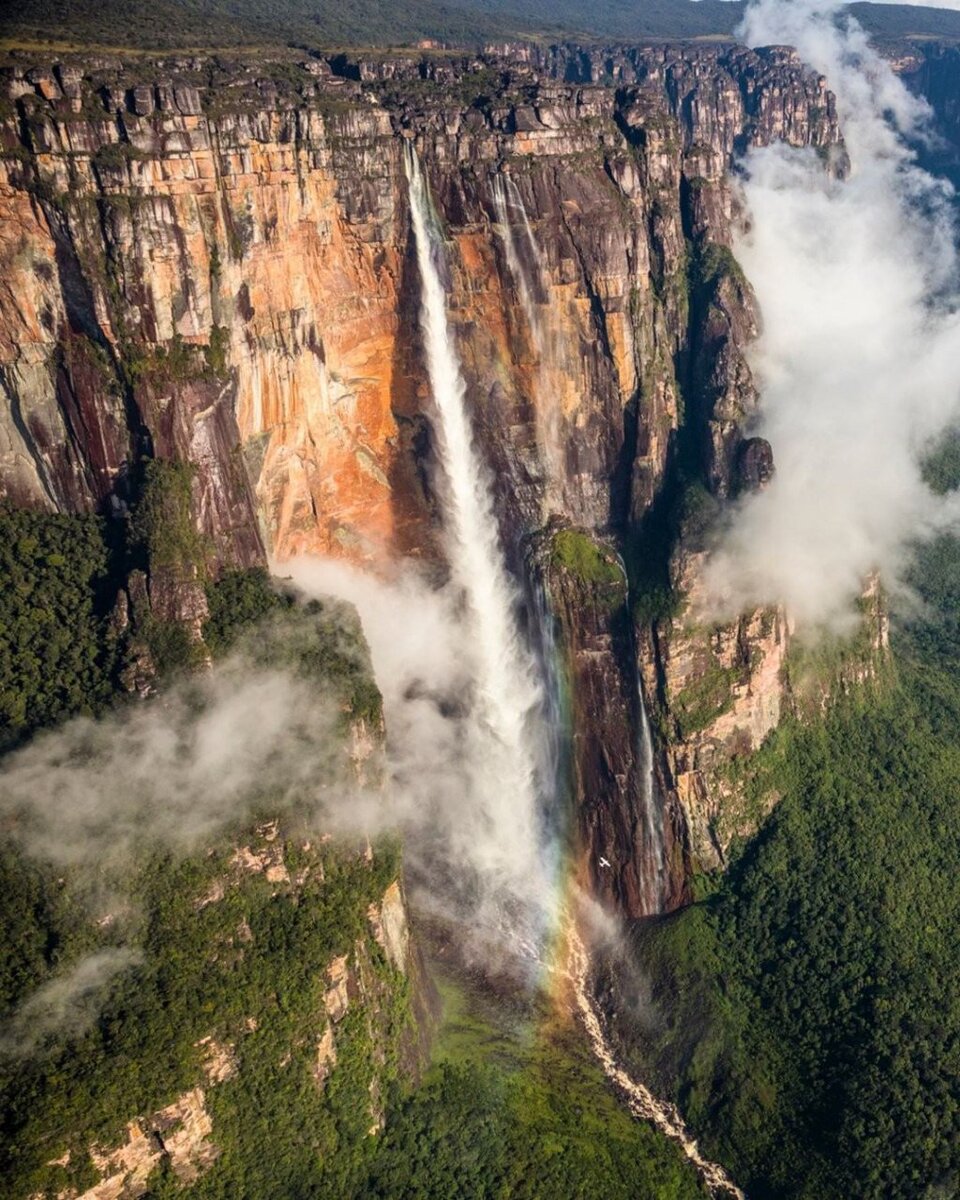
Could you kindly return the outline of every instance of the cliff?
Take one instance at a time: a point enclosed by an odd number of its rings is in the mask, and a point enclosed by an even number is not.
[[[131,1200],[166,1186],[185,1189],[212,1170],[229,1189],[250,1178],[249,1147],[273,1148],[276,1176],[295,1183],[297,1170],[323,1173],[314,1156],[317,1144],[338,1157],[332,1172],[346,1178],[365,1154],[364,1143],[382,1131],[389,1087],[395,1080],[414,1081],[423,1063],[423,1043],[430,1025],[418,955],[411,945],[404,899],[396,879],[365,906],[365,894],[382,886],[380,866],[353,867],[341,852],[279,842],[277,824],[258,829],[248,846],[237,848],[226,875],[207,881],[204,892],[193,897],[194,919],[207,931],[218,925],[221,931],[201,950],[235,978],[235,996],[211,1015],[209,999],[179,1013],[183,1025],[172,1042],[157,1040],[154,1019],[143,1053],[167,1057],[175,1046],[184,1057],[182,1091],[152,1111],[132,1107],[120,1128],[106,1121],[90,1141],[91,1118],[117,1105],[97,1096],[88,1112],[75,1114],[66,1128],[30,1106],[16,1115],[23,1140],[17,1165],[7,1180],[11,1196],[56,1197],[60,1200]],[[339,913],[344,928],[331,934],[342,950],[326,960],[312,958],[316,940],[301,939],[297,952],[307,954],[301,987],[282,1030],[277,1024],[276,998],[253,982],[264,971],[281,981],[285,970],[268,941],[257,896],[260,876],[272,887],[274,906],[321,905],[316,880],[333,869],[325,888],[346,905]],[[131,1104],[147,1101],[155,1072],[148,1064],[132,1065],[107,1049],[96,1070],[99,1083],[112,1094],[129,1094]],[[47,1103],[62,1107],[64,1095],[83,1086],[69,1066],[64,1080],[46,1086]],[[197,951],[178,929],[180,970],[195,977]],[[286,1099],[286,1114],[273,1102],[271,1115],[259,1110],[258,1094],[267,1086]],[[228,909],[229,933],[215,910]],[[293,879],[285,859],[295,859],[299,870]],[[266,1187],[274,1182],[267,1164]]]
[[[249,630],[246,674],[259,668],[305,674],[336,716],[328,728],[319,714],[297,749],[306,770],[290,788],[269,769],[239,772],[215,820],[199,817],[210,802],[211,778],[187,771],[173,786],[188,794],[191,816],[166,810],[152,835],[147,811],[135,810],[138,835],[109,853],[75,835],[68,865],[36,861],[15,841],[17,817],[9,817],[0,859],[10,940],[3,963],[0,1009],[7,1032],[0,1047],[0,1103],[6,1128],[0,1151],[6,1194],[13,1200],[122,1200],[186,1192],[195,1183],[231,1195],[301,1194],[307,1186],[344,1196],[360,1185],[383,1128],[388,1101],[420,1080],[436,1006],[409,923],[397,846],[338,838],[325,831],[333,807],[383,786],[383,728],[379,700],[355,618],[341,605],[286,610]],[[242,691],[234,675],[227,704],[196,692],[192,722],[210,719],[221,725],[215,737],[230,739],[230,707]],[[115,761],[99,758],[125,735],[117,716],[88,756],[113,789],[124,789]],[[136,708],[147,723],[179,701],[169,693]],[[190,760],[188,731],[178,753]],[[184,825],[180,838],[165,828],[171,822]]]
[[[295,57],[267,63],[187,56],[154,61],[7,62],[0,156],[0,487],[11,502],[61,511],[123,512],[140,495],[143,455],[192,463],[192,512],[213,572],[309,550],[376,564],[398,554],[440,560],[433,458],[402,154],[404,140],[415,142],[449,239],[448,303],[481,450],[497,481],[497,511],[510,564],[521,572],[528,538],[554,518],[624,552],[632,590],[621,633],[601,630],[595,601],[570,581],[556,586],[565,651],[585,664],[602,635],[623,698],[601,715],[587,674],[572,675],[578,718],[592,728],[575,746],[580,791],[610,822],[582,843],[593,881],[631,916],[679,902],[689,870],[721,861],[724,841],[715,824],[723,802],[713,765],[758,742],[779,718],[786,630],[782,614],[755,614],[722,632],[683,620],[679,598],[696,587],[697,548],[688,513],[698,488],[713,503],[763,481],[770,450],[745,440],[757,398],[744,352],[758,325],[752,294],[728,252],[737,203],[727,173],[737,152],[777,140],[814,147],[841,172],[844,152],[831,92],[787,48],[697,47],[495,47],[478,56],[449,54]],[[641,894],[642,854],[620,780],[637,778],[643,707],[653,716],[655,773],[670,842],[670,883],[655,903]],[[178,619],[184,574],[164,608]]]

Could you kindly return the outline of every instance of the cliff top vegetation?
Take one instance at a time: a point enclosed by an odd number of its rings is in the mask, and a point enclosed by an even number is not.
[[[611,0],[586,14],[577,0],[461,0],[457,3],[442,3],[438,0],[406,0],[386,7],[374,0],[361,0],[347,7],[326,0],[210,0],[202,5],[193,0],[164,0],[135,8],[126,0],[23,0],[0,15],[0,41],[31,48],[96,46],[118,48],[179,49],[286,43],[308,46],[386,46],[429,40],[466,46],[498,39],[543,38],[654,40],[731,36],[742,18],[744,5],[737,0],[646,0],[642,5],[629,0]],[[856,3],[850,8],[872,36],[891,38],[918,36],[960,38],[960,13],[938,8]]]

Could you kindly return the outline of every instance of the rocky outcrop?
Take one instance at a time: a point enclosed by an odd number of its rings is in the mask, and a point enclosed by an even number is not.
[[[207,1108],[204,1090],[198,1087],[180,1096],[171,1104],[145,1118],[132,1121],[127,1128],[124,1143],[114,1150],[103,1150],[95,1146],[90,1148],[90,1157],[94,1171],[100,1175],[99,1182],[79,1193],[72,1189],[58,1193],[57,1200],[134,1200],[148,1191],[150,1174],[166,1162],[181,1187],[193,1183],[216,1159],[218,1150],[210,1138],[213,1127]],[[56,1165],[66,1166],[70,1159],[69,1154]]]
[[[393,1079],[399,1069],[406,1077],[417,1078],[424,1061],[424,1049],[433,1023],[432,1000],[424,985],[423,969],[409,933],[405,900],[398,880],[388,884],[381,898],[366,910],[370,932],[355,939],[348,953],[334,956],[322,971],[322,1006],[301,1028],[295,1028],[289,1049],[280,1060],[281,1070],[305,1069],[321,1093],[344,1056],[352,1071],[362,1071],[369,1096],[369,1134],[379,1133],[383,1126],[388,1072]],[[81,1188],[53,1185],[41,1195],[56,1194],[58,1200],[132,1200],[153,1190],[160,1170],[185,1189],[213,1166],[220,1154],[215,1121],[218,1108],[209,1104],[209,1090],[245,1080],[245,1041],[258,1032],[263,1013],[235,1020],[229,1040],[212,1032],[195,1042],[198,1076],[203,1080],[156,1111],[130,1120],[116,1146],[74,1147],[47,1165],[60,1179],[89,1156],[89,1166],[82,1165],[85,1179],[93,1172],[97,1181]],[[256,954],[256,941],[244,919],[230,945],[241,954]],[[271,869],[248,847],[240,870],[268,875]],[[282,846],[272,822],[257,832],[268,847]],[[311,855],[308,847],[289,847],[301,860]],[[316,1053],[304,1061],[303,1046],[315,1041]],[[253,1070],[262,1070],[262,1057],[252,1054]],[[296,881],[290,884],[289,901],[297,903]],[[205,897],[204,903],[219,903],[222,893]],[[218,944],[212,962],[226,949]],[[347,1029],[350,1016],[361,1019]]]
[[[391,966],[403,975],[407,974],[410,952],[410,936],[405,905],[399,882],[395,880],[388,888],[379,905],[371,905],[367,915],[374,939],[384,952]]]
[[[392,1014],[397,1004],[389,983],[375,967],[368,940],[359,939],[350,955],[337,956],[329,964],[325,972],[323,1003],[325,1020],[317,1045],[313,1077],[317,1087],[322,1089],[338,1064],[338,1029],[351,1011],[360,1008],[363,1012],[369,1059],[373,1066],[369,1084],[370,1137],[377,1134],[384,1128],[386,1088],[382,1073],[392,1050],[390,1041],[399,1037],[401,1053],[418,1057],[417,1034],[412,1024],[397,1028]],[[411,945],[405,903],[398,879],[390,884],[379,902],[370,905],[367,914],[371,937],[383,952],[392,972],[410,979],[416,992],[422,977],[422,967],[417,953]],[[432,1018],[425,1007],[417,1016],[421,1018],[420,1037],[428,1036]]]
[[[700,870],[714,869],[723,864],[725,851],[734,833],[747,834],[757,825],[758,813],[746,817],[729,773],[730,764],[756,750],[790,707],[786,666],[790,630],[784,612],[775,608],[757,610],[728,625],[717,625],[697,620],[699,555],[686,559],[683,612],[653,627],[643,656],[645,685],[660,701],[660,715],[664,730],[662,767],[668,792],[677,797],[685,817],[692,863]]]

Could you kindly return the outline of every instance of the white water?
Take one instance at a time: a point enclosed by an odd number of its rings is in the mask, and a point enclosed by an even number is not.
[[[449,327],[441,271],[445,249],[426,181],[414,150],[408,144],[406,162],[412,222],[421,282],[421,325],[435,410],[434,428],[443,472],[444,534],[453,581],[462,592],[475,664],[471,732],[474,753],[485,763],[482,803],[493,853],[488,864],[492,875],[481,883],[508,911],[502,924],[524,926],[523,940],[529,940],[542,927],[552,905],[546,849],[539,818],[537,779],[538,718],[541,702],[534,661],[521,637],[516,617],[517,594],[506,570],[493,505],[490,475],[477,454],[466,403],[466,389]]]
[[[663,899],[662,890],[665,862],[663,819],[656,789],[655,766],[651,729],[645,703],[638,651],[634,636],[633,654],[637,664],[637,689],[640,723],[638,750],[639,754],[640,796],[644,826],[644,840],[641,848],[642,864],[641,886],[643,895],[645,915],[654,915],[661,912]],[[629,576],[623,558],[618,553],[616,560],[624,580],[628,612],[632,610]]]
[[[641,801],[643,812],[645,840],[644,839],[642,881],[646,914],[651,915],[661,912],[663,896],[663,878],[665,867],[664,835],[662,810],[656,792],[655,767],[651,731],[638,670],[638,689],[640,716],[640,745]]]
[[[628,1108],[636,1118],[650,1122],[669,1138],[679,1144],[687,1157],[693,1163],[711,1195],[715,1197],[731,1197],[735,1200],[745,1200],[744,1194],[734,1183],[722,1166],[702,1157],[696,1142],[675,1106],[654,1096],[646,1086],[630,1077],[617,1063],[606,1037],[597,1007],[592,997],[589,955],[572,919],[567,926],[568,963],[566,973],[572,984],[578,1009],[594,1053],[608,1078],[626,1102]]]
[[[517,185],[509,174],[494,175],[492,189],[495,212],[505,251],[508,268],[513,278],[530,331],[537,362],[534,403],[538,446],[545,477],[545,490],[542,508],[545,519],[552,512],[562,511],[563,484],[564,478],[558,397],[548,374],[557,361],[557,335],[549,303],[541,304],[539,295],[549,295],[546,265],[535,237]]]

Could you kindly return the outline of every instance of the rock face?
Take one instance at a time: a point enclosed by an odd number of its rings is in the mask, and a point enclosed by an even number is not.
[[[394,969],[405,975],[407,973],[410,951],[410,936],[406,914],[406,909],[399,881],[395,881],[387,889],[380,904],[371,907],[368,913],[368,918],[374,938],[386,955],[387,960]]]
[[[497,481],[497,507],[510,566],[521,572],[529,540],[554,517],[623,549],[630,564],[657,558],[672,588],[695,588],[698,556],[683,540],[664,547],[661,532],[683,478],[697,477],[715,502],[770,478],[770,449],[743,432],[758,402],[744,351],[759,327],[752,294],[729,251],[737,202],[727,172],[737,152],[779,139],[816,148],[837,172],[845,163],[833,96],[788,48],[707,47],[497,48],[477,57],[402,55],[248,64],[185,58],[139,64],[135,76],[118,62],[7,63],[0,154],[0,494],[19,504],[120,514],[135,496],[141,455],[191,461],[193,514],[219,569],[309,551],[374,562],[398,553],[438,559],[438,509],[404,169],[404,141],[416,144],[449,240],[448,302],[479,446]],[[638,662],[657,731],[654,748],[667,858],[657,908],[681,902],[687,869],[723,853],[709,815],[723,806],[706,763],[760,739],[780,716],[786,629],[781,614],[754,614],[718,633],[667,616],[633,625],[623,596],[615,620],[594,590],[561,573],[552,589],[580,727],[574,766],[582,854],[593,886],[631,916],[649,911],[637,849]],[[694,695],[717,684],[728,688],[713,710]],[[384,952],[397,954],[397,933],[381,916]]]
[[[158,62],[151,83],[134,82],[117,66],[60,65],[70,96],[49,72],[7,67],[5,84],[16,110],[3,126],[0,174],[0,369],[6,401],[0,423],[1,486],[16,501],[76,510],[127,498],[131,466],[144,451],[194,462],[197,518],[226,561],[248,563],[259,555],[255,498],[269,544],[281,557],[303,548],[361,555],[404,541],[403,526],[422,515],[423,401],[400,132],[414,129],[454,245],[450,303],[486,449],[507,471],[512,503],[530,519],[538,516],[545,486],[536,422],[540,409],[555,406],[560,494],[571,519],[595,527],[649,502],[662,475],[677,405],[673,360],[685,342],[685,238],[728,240],[731,199],[724,175],[735,149],[780,138],[826,148],[840,145],[831,96],[786,50],[619,51],[612,74],[624,90],[596,85],[583,57],[558,51],[537,64],[509,60],[340,62],[336,76],[289,63],[283,86],[242,73],[213,82],[203,61]],[[549,353],[540,353],[505,254],[508,231],[499,225],[494,189],[510,176],[508,222],[523,242],[525,220],[539,249],[532,298],[549,330]]]
[[[348,953],[332,958],[322,973],[323,1007],[298,1035],[281,1061],[281,1070],[295,1070],[293,1055],[312,1034],[316,1039],[316,1053],[309,1076],[321,1092],[337,1069],[344,1046],[350,1048],[350,1036],[343,1026],[349,1013],[362,1019],[366,1051],[362,1069],[369,1074],[369,1134],[380,1133],[384,1118],[385,1074],[399,1065],[404,1074],[416,1079],[425,1063],[425,1042],[435,1017],[428,1008],[422,964],[410,940],[405,901],[399,881],[394,881],[368,910],[369,934],[357,938]],[[118,1143],[106,1148],[94,1144],[86,1147],[96,1182],[80,1191],[73,1186],[56,1190],[57,1200],[133,1200],[156,1189],[159,1171],[169,1172],[179,1188],[186,1188],[214,1165],[222,1150],[217,1144],[216,1107],[209,1104],[209,1092],[245,1076],[244,1041],[259,1028],[262,1013],[237,1023],[234,1040],[228,1042],[208,1034],[195,1043],[204,1085],[191,1088],[155,1112],[130,1119]],[[270,872],[248,847],[243,871]],[[255,953],[254,936],[244,921],[235,940]],[[418,1025],[397,1019],[409,992]],[[275,826],[258,829],[261,846],[277,846]],[[76,1151],[75,1145],[47,1167],[68,1168]],[[221,903],[225,892],[204,897],[204,903]],[[298,885],[286,878],[288,895],[295,896]],[[50,1189],[31,1195],[31,1200],[54,1194]],[[255,1054],[253,1070],[262,1069],[262,1062]],[[388,967],[377,964],[381,949]]]
[[[664,791],[656,779],[656,764],[651,759],[652,747],[643,736],[645,685],[641,675],[637,641],[631,613],[626,572],[611,547],[583,532],[553,528],[537,539],[531,551],[530,573],[548,598],[545,607],[556,627],[551,641],[559,650],[560,687],[570,709],[566,716],[570,735],[569,782],[579,850],[578,867],[581,886],[614,908],[632,914],[649,914],[676,907],[685,898],[688,867],[685,821],[672,793]]]
[[[73,1190],[61,1192],[57,1200],[133,1200],[147,1191],[150,1174],[166,1160],[180,1186],[190,1185],[217,1158],[218,1150],[210,1139],[213,1126],[207,1109],[204,1090],[198,1087],[178,1097],[174,1102],[148,1117],[129,1123],[123,1144],[117,1149],[105,1151],[93,1146],[89,1152],[93,1167],[100,1176],[100,1182],[79,1194]]]

